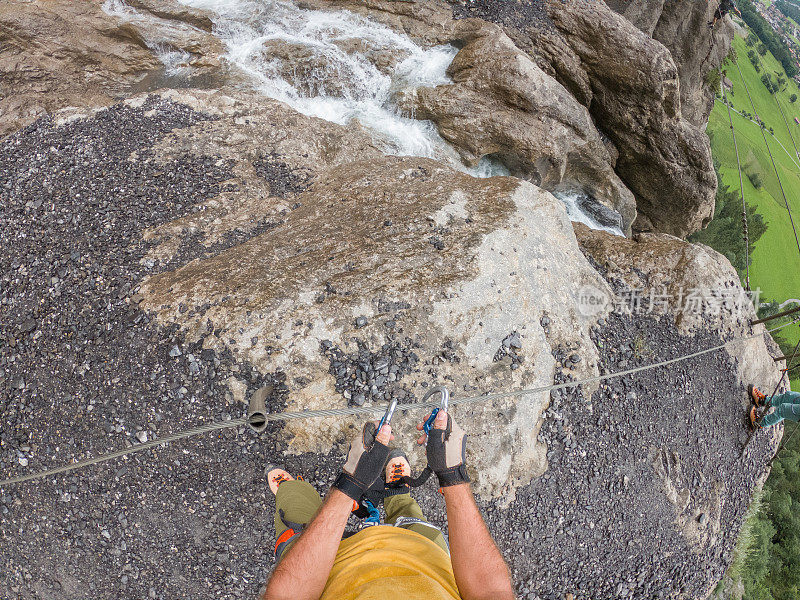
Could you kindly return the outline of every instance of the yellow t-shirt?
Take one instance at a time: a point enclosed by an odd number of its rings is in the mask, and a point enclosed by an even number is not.
[[[372,526],[342,541],[338,551],[325,588],[320,600],[460,600],[449,555],[440,547],[422,535],[406,529],[389,526]]]

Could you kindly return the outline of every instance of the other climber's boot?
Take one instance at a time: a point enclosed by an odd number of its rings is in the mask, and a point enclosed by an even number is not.
[[[767,400],[765,394],[752,384],[748,385],[748,393],[750,397],[754,404],[758,407],[763,407],[767,405]]]

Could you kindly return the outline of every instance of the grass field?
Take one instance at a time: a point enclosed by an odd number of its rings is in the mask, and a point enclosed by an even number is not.
[[[774,300],[779,302],[800,297],[800,257],[785,202],[758,125],[734,112],[732,116],[743,170],[744,195],[747,202],[757,207],[768,225],[768,229],[758,243],[752,257],[751,284],[753,288],[760,287],[763,293],[762,300]],[[757,73],[747,56],[749,48],[741,37],[737,36],[734,41],[739,65],[753,101],[755,112],[751,107],[744,85],[735,64],[729,63],[723,66],[727,77],[733,83],[733,93],[728,95],[736,111],[758,114],[765,124],[773,129],[774,135],[766,134],[796,226],[800,227],[800,160],[795,153],[794,144],[800,145],[800,126],[793,121],[796,116],[800,120],[800,98],[793,104],[789,99],[792,94],[800,95],[800,88],[790,79],[775,96],[771,95],[760,79],[764,72],[786,76],[780,64],[768,53],[760,58],[762,66],[761,73]],[[718,101],[711,114],[708,129],[712,142],[712,153],[719,163],[722,181],[737,191],[740,183],[726,106]],[[800,328],[793,326],[786,329],[784,337],[795,342],[800,338]],[[761,189],[755,188],[746,174],[754,175],[762,181]],[[788,124],[788,128],[776,104],[776,98],[783,108]],[[793,389],[800,389],[800,379],[794,378]]]

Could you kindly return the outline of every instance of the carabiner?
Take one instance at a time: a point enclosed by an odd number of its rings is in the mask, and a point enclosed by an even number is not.
[[[392,418],[396,408],[398,402],[397,399],[393,399],[380,421],[376,430],[376,438],[381,429],[384,424],[390,424]]]
[[[431,396],[436,393],[441,393],[442,398],[440,407],[433,409],[430,416],[423,425],[423,430],[427,435],[433,426],[436,417],[441,409],[447,413],[449,402],[449,392],[446,387],[441,386],[430,389],[423,397],[422,400],[423,403]]]

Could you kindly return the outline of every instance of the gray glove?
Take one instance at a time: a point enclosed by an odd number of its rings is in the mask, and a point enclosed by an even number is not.
[[[391,436],[391,429],[390,425],[384,425],[379,435],[380,441],[376,438],[377,425],[373,422],[367,422],[363,428],[360,435],[351,443],[347,458],[342,472],[337,478],[333,485],[352,499],[358,502],[361,497],[377,480],[383,472],[390,451],[388,446]]]
[[[433,427],[427,437],[426,453],[429,467],[437,476],[441,488],[470,482],[466,467],[466,459],[465,454],[467,437],[465,433],[447,413],[440,411],[436,417]]]

